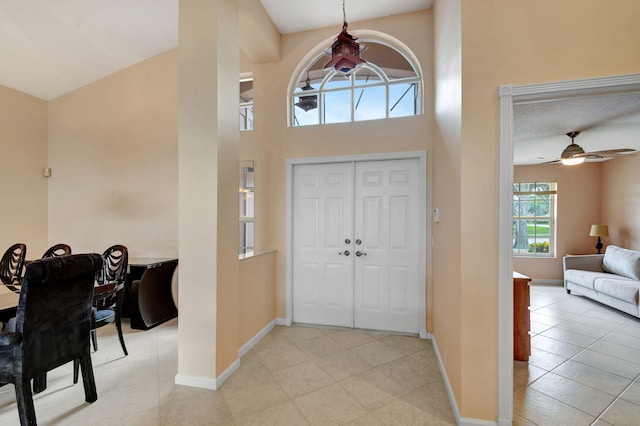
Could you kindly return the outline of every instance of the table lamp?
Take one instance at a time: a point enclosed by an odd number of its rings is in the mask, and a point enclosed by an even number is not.
[[[597,253],[601,255],[601,250],[603,246],[601,239],[601,237],[609,237],[608,225],[597,225],[595,224],[591,226],[590,232],[590,236],[598,237],[596,244]]]

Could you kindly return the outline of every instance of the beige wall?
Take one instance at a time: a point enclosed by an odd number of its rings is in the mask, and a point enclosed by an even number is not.
[[[601,223],[601,207],[603,206],[601,192],[606,191],[602,183],[602,163],[584,163],[577,166],[562,166],[557,164],[534,166],[523,166],[514,168],[514,182],[530,182],[553,181],[558,183],[556,234],[556,254],[553,258],[514,257],[513,264],[514,270],[536,279],[549,280],[563,280],[562,259],[565,254],[582,254],[595,253],[595,242],[594,237],[589,237],[590,225]]]
[[[433,246],[433,326],[432,330],[433,338],[445,367],[449,383],[457,401],[461,395],[461,380],[463,372],[461,363],[463,347],[461,330],[462,318],[461,290],[462,286],[460,257],[461,249],[461,149],[462,127],[462,65],[460,4],[459,0],[437,1],[434,6],[435,24],[434,44],[435,48],[435,117],[436,125],[434,130],[433,207],[440,209],[440,222],[433,224],[432,242]]]
[[[178,193],[177,100],[177,50],[172,50],[116,73],[49,102],[49,165],[54,170],[49,182],[49,202],[48,207],[49,241],[69,243],[74,252],[102,252],[113,243],[127,246],[131,257],[152,257],[177,256]]]
[[[239,329],[238,342],[240,347],[248,342],[275,319],[275,252],[271,251],[260,255],[245,259],[240,261],[239,285],[240,299],[238,316],[239,320]]]
[[[616,8],[607,0],[544,0],[533,2],[506,0],[479,1],[475,0],[461,0],[462,32],[462,159],[461,176],[462,202],[461,211],[462,253],[460,260],[462,292],[460,297],[462,305],[461,348],[463,355],[460,369],[462,378],[458,401],[463,417],[495,420],[497,415],[498,377],[498,240],[498,185],[498,122],[499,112],[497,90],[500,85],[533,83],[600,76],[636,73],[640,71],[640,55],[629,54],[637,49],[640,32],[636,17],[640,14],[640,2],[629,0],[616,2]],[[483,206],[482,215],[477,214],[477,206]]]
[[[640,250],[640,156],[631,158],[619,159],[603,163],[602,196],[602,224],[608,224],[610,236],[602,239],[604,246],[612,244],[631,249]]]
[[[2,162],[0,169],[0,195],[2,199],[0,214],[1,231],[0,236],[0,257],[4,254],[5,250],[15,243],[25,243],[27,247],[27,259],[39,258],[48,247],[47,228],[47,193],[48,179],[43,176],[43,168],[47,166],[47,102],[0,85],[0,146]]]

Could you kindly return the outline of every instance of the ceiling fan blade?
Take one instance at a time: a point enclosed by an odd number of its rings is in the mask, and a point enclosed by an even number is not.
[[[591,156],[591,155],[600,156],[612,156],[614,155],[628,153],[627,155],[634,152],[637,152],[637,150],[628,148],[624,148],[622,149],[614,149],[598,151],[594,151],[585,153],[584,155]]]

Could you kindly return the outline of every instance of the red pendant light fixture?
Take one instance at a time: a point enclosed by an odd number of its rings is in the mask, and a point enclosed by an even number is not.
[[[360,58],[360,54],[366,49],[366,46],[360,44],[356,41],[358,37],[354,37],[347,32],[348,25],[346,19],[345,0],[343,0],[343,25],[342,32],[337,36],[332,45],[330,50],[331,60],[324,65],[323,69],[327,70],[332,68],[348,76],[354,71],[367,62]]]

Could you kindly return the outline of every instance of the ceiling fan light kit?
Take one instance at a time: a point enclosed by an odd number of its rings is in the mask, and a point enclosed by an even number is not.
[[[566,134],[571,140],[571,144],[566,147],[563,151],[561,155],[561,160],[562,164],[567,165],[575,165],[583,163],[586,157],[579,157],[585,153],[584,149],[578,145],[574,143],[574,139],[581,132],[575,131]]]
[[[567,166],[576,165],[583,163],[585,159],[584,157],[579,157],[581,158],[565,158],[561,159],[561,163],[564,165],[569,165]]]
[[[604,161],[611,158],[630,157],[635,156],[638,150],[630,148],[619,148],[604,150],[586,152],[583,148],[576,144],[574,140],[581,132],[579,131],[573,131],[565,134],[571,139],[571,142],[563,151],[560,157],[542,164],[555,164],[560,163],[563,165],[571,166],[580,164],[588,160],[591,161]],[[537,157],[540,159],[544,159],[544,157]]]

